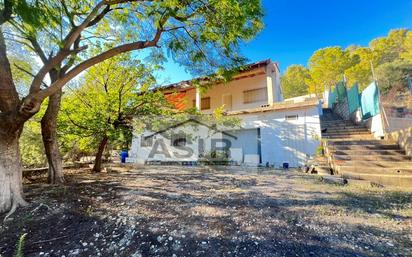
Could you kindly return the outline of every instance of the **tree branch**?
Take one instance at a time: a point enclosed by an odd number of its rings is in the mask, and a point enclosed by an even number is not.
[[[65,50],[70,49],[70,48],[78,37],[79,37],[81,33],[90,23],[99,14],[99,10],[105,5],[105,1],[102,1],[97,4],[82,23],[78,26],[74,27],[64,40],[65,44],[64,43],[63,50]]]
[[[60,63],[68,56],[72,54],[75,54],[85,49],[86,48],[82,47],[76,49],[70,50],[71,46],[77,41],[80,36],[81,32],[88,26],[92,20],[96,18],[99,14],[99,10],[106,4],[102,1],[97,4],[82,23],[81,25],[72,28],[72,29],[63,41],[64,45],[62,49],[52,58],[48,58],[48,61],[44,65],[39,71],[35,77],[30,87],[30,93],[34,93],[39,91],[40,89],[41,82],[50,70]]]
[[[83,46],[73,50],[62,50],[54,57],[49,59],[44,65],[38,72],[34,78],[30,87],[30,93],[34,93],[39,91],[41,83],[48,72],[63,61],[67,56],[71,54],[75,54],[84,50],[88,47],[87,46]]]
[[[33,77],[35,77],[35,75],[29,71],[28,71],[22,67],[16,64],[14,64],[15,67],[20,70],[29,75]],[[44,87],[45,85],[46,89],[48,86],[44,81],[42,83]]]
[[[13,82],[12,75],[10,67],[10,63],[7,57],[7,53],[6,46],[2,31],[0,26],[0,86],[0,111],[3,112],[9,111],[17,107],[19,100],[18,94],[15,86]]]
[[[13,7],[12,9],[13,5],[12,0],[4,0],[4,2],[3,6],[4,6],[2,10],[0,10],[0,25],[1,25],[6,22],[11,18]]]
[[[105,9],[99,14],[91,21],[89,23],[87,26],[88,27],[94,26],[95,25],[103,19],[105,15],[111,11],[113,10],[110,7],[110,5],[107,5]]]
[[[78,124],[71,118],[69,113],[65,111],[64,112],[71,123],[75,126],[84,130],[90,131],[92,130],[82,125]]]
[[[5,40],[10,41],[12,41],[25,46],[30,49],[30,50],[35,51],[35,50],[32,45],[31,45],[27,42],[13,38],[11,38],[7,37],[6,39],[5,37]]]
[[[158,42],[159,41],[163,31],[162,29],[158,29],[153,39],[149,41],[141,41],[125,44],[111,49],[87,60],[81,63],[75,67],[71,70],[67,72],[67,74],[50,85],[47,89],[35,92],[31,92],[24,100],[19,112],[29,114],[37,112],[39,109],[42,101],[49,96],[55,93],[59,90],[67,83],[83,71],[97,64],[122,53],[129,52],[135,50],[143,49],[151,47],[156,47]]]
[[[61,3],[64,11],[68,17],[70,23],[72,27],[76,27],[75,22],[74,24],[73,14],[69,12],[68,8],[66,4],[65,0],[61,0]]]

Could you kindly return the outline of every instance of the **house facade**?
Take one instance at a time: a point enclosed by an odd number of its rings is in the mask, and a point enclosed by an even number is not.
[[[178,109],[196,108],[205,114],[210,114],[217,108],[223,108],[226,115],[238,118],[241,126],[234,128],[224,128],[214,131],[204,125],[197,124],[198,129],[190,128],[190,125],[184,126],[175,126],[167,131],[160,133],[150,131],[134,135],[129,161],[138,163],[167,162],[173,160],[173,153],[177,153],[176,147],[185,152],[184,147],[189,145],[193,150],[194,154],[184,161],[198,161],[207,153],[215,148],[222,149],[222,144],[229,148],[227,159],[235,165],[267,166],[282,167],[285,163],[290,167],[296,167],[304,165],[308,159],[315,155],[317,149],[320,144],[321,131],[320,124],[321,105],[318,99],[311,97],[304,97],[292,99],[283,99],[280,81],[280,72],[278,64],[270,60],[266,60],[249,65],[247,69],[241,72],[229,83],[212,86],[205,93],[191,85],[191,81],[184,81],[161,88],[166,98]],[[181,143],[176,144],[172,139],[174,135],[184,135],[177,140]],[[191,132],[191,139],[186,141],[184,134]]]

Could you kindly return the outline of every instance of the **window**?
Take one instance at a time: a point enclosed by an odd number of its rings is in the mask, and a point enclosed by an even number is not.
[[[207,110],[211,108],[211,101],[210,97],[205,97],[207,98],[202,98],[201,101],[201,110]]]
[[[397,108],[396,109],[396,117],[401,118],[405,118],[405,108],[401,107]]]
[[[141,147],[149,147],[153,146],[153,136],[148,137],[144,136],[141,136]]]
[[[244,102],[245,104],[250,103],[260,102],[264,102],[268,100],[267,89],[265,88],[261,88],[257,89],[249,90],[243,92],[244,98]]]
[[[184,134],[180,133],[178,134],[173,134],[172,137],[171,141],[171,145],[176,147],[181,146],[186,146],[187,142],[186,136]]]
[[[223,95],[222,98],[222,102],[224,106],[224,109],[228,111],[232,110],[232,95]]]
[[[298,120],[298,115],[287,115],[289,116],[285,116],[285,120],[289,121]]]
[[[209,110],[211,107],[211,101],[210,97],[206,97],[201,99],[201,110]],[[193,100],[193,107],[196,107],[196,100]]]

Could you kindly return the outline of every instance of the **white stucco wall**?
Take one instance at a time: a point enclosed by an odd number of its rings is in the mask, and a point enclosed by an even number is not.
[[[273,64],[273,69],[270,73],[270,75],[272,78],[273,83],[272,86],[274,90],[273,92],[274,96],[274,102],[280,102],[284,101],[281,85],[281,74],[279,69],[278,66]]]
[[[412,118],[408,117],[402,118],[388,116],[387,118],[389,125],[389,127],[385,129],[387,133],[407,129],[412,127]]]
[[[204,153],[209,153],[211,148],[211,139],[220,139],[224,136],[220,132],[212,130],[202,125],[192,123],[177,128],[171,129],[164,133],[155,135],[153,137],[153,145],[146,147],[141,146],[142,135],[134,134],[130,153],[131,161],[136,163],[143,164],[147,161],[153,161],[172,162],[176,161],[191,162],[198,160],[199,152],[199,139],[204,140]],[[187,154],[187,150],[180,150],[173,146],[172,145],[170,135],[173,134],[179,134],[182,133],[186,135],[188,140],[186,146],[190,148],[194,153],[188,157],[178,157],[177,155],[183,156]],[[170,156],[163,154],[164,150],[158,144],[155,148],[155,141],[163,142],[167,152]],[[150,154],[153,150],[154,147],[157,152],[162,152],[162,154],[155,154],[154,156],[150,156]],[[144,132],[144,136],[152,135],[154,132]]]
[[[370,118],[365,121],[363,121],[365,125],[371,132],[374,136],[374,137],[379,139],[380,138],[384,137],[385,134],[383,124],[381,113]]]
[[[289,163],[289,167],[294,167],[303,166],[310,157],[315,155],[317,147],[320,145],[321,131],[319,117],[319,110],[318,106],[312,106],[299,109],[250,114],[237,116],[241,121],[241,129],[234,130],[228,130],[227,132],[238,137],[238,139],[233,141],[231,151],[233,154],[233,160],[242,163],[257,165],[259,161],[258,148],[258,137],[257,129],[260,128],[261,144],[261,164],[265,165],[268,163],[277,167],[281,167],[283,163]],[[204,138],[206,145],[206,152],[210,150],[210,138],[223,138],[221,133],[211,134],[207,128],[201,127],[195,130],[190,128],[182,130],[189,134],[192,134],[194,138]],[[151,148],[144,148],[140,147],[140,136],[136,135],[133,141],[132,149],[130,155],[135,162],[142,163],[146,160]],[[173,159],[164,158],[164,156],[157,156],[148,160],[173,161]],[[286,120],[286,116],[292,115],[298,115],[298,120]],[[170,152],[175,151],[171,147],[170,141],[166,139],[165,142]],[[191,147],[196,150],[198,146],[192,143]],[[188,159],[180,161],[193,161],[196,159]],[[179,128],[176,132],[183,129]]]
[[[262,164],[268,163],[277,167],[281,167],[283,163],[288,162],[290,167],[296,167],[304,165],[309,157],[315,155],[317,147],[320,145],[321,131],[319,117],[319,110],[317,106],[308,108],[298,109],[287,111],[280,111],[257,114],[244,115],[238,116],[243,120],[242,127],[246,129],[261,127],[261,142]],[[298,115],[298,119],[293,121],[288,121],[284,118],[291,115]]]
[[[314,155],[320,143],[321,133],[319,116],[322,110],[320,105],[315,106],[295,108],[291,110],[277,110],[261,113],[238,115],[242,122],[242,129],[235,131],[228,129],[229,133],[234,133],[240,140],[233,143],[231,150],[234,160],[239,162],[257,165],[259,161],[259,151],[261,155],[261,164],[265,165],[267,163],[276,167],[281,167],[283,163],[289,163],[290,168],[304,165],[310,156]],[[245,110],[267,105],[268,101],[245,104],[243,91],[261,88],[266,88],[267,92],[271,92],[273,102],[282,102],[283,100],[280,83],[280,73],[277,65],[272,63],[262,70],[266,74],[235,80],[225,85],[217,85],[211,88],[200,97],[210,97],[211,103],[211,109],[202,111],[207,114],[223,105],[223,96],[232,95],[232,106],[231,111]],[[135,134],[130,154],[132,162],[144,163],[152,148],[140,148],[140,136]],[[208,136],[207,128],[202,128],[197,131],[189,130],[189,132],[205,139],[206,143],[212,138],[221,138],[222,134],[216,134],[212,137]],[[196,98],[196,89],[187,89],[186,94],[186,107],[193,107],[193,102]],[[298,120],[286,120],[285,117],[291,115],[298,115]],[[157,155],[153,160],[172,161]],[[260,150],[258,146],[258,127],[260,131]],[[166,142],[166,146],[170,146],[170,140]],[[192,145],[195,150],[198,146]],[[174,150],[168,148],[171,152]]]

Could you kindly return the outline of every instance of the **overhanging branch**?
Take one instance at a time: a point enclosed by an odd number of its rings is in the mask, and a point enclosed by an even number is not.
[[[93,66],[119,54],[136,50],[143,49],[151,47],[156,47],[159,40],[163,31],[164,30],[158,29],[153,39],[149,41],[140,41],[122,45],[111,49],[81,63],[69,71],[68,70],[67,74],[50,85],[47,89],[35,92],[31,92],[25,99],[19,111],[28,113],[37,112],[39,108],[42,101],[49,96],[55,93],[59,90],[67,83],[72,79],[85,70]]]

